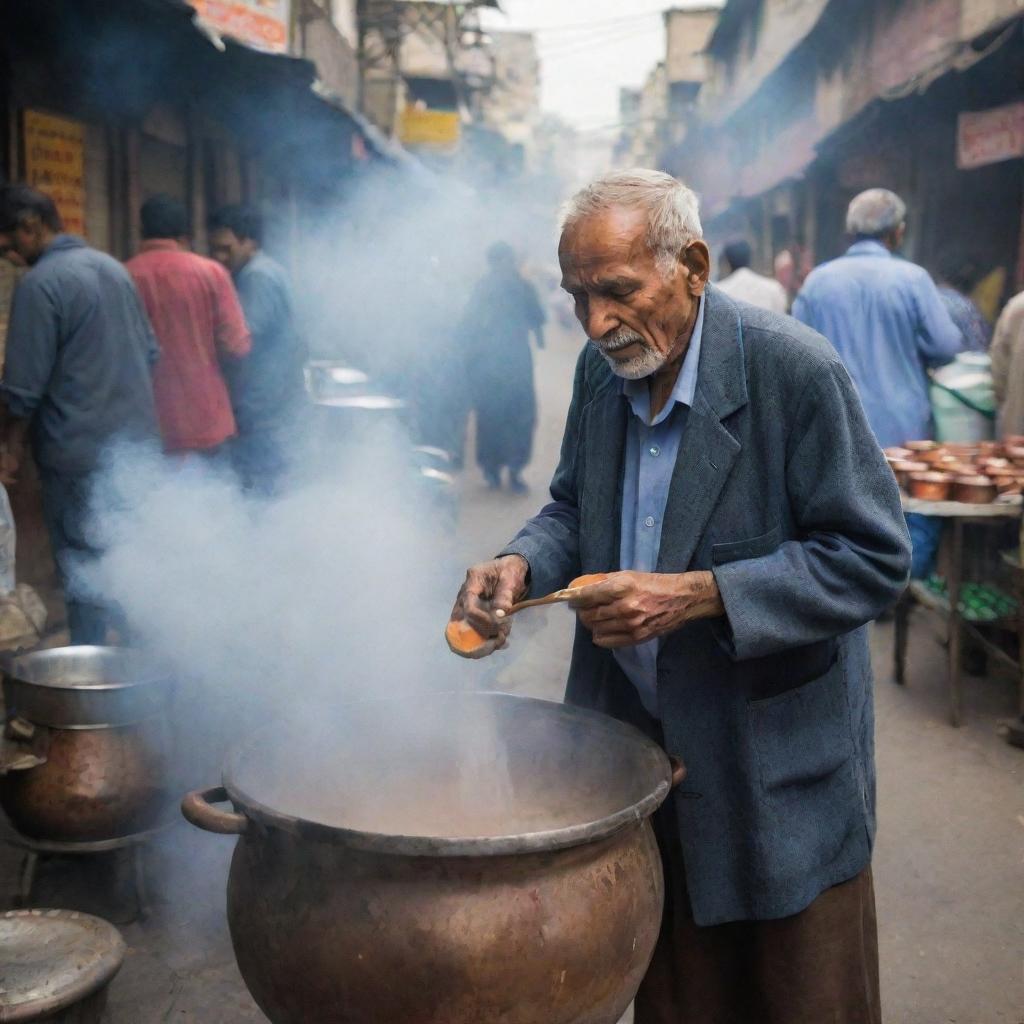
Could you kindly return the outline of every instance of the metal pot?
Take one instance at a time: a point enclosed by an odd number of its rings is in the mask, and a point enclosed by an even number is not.
[[[8,719],[0,752],[0,803],[15,829],[26,837],[60,843],[93,842],[118,838],[143,831],[157,824],[167,807],[168,712],[172,689],[168,674],[155,669],[139,652],[119,648],[67,647],[17,656],[6,663],[3,688]]]
[[[908,485],[910,473],[928,472],[928,464],[914,461],[892,461],[890,465],[899,485],[905,489]]]
[[[948,500],[953,479],[946,473],[932,471],[930,472],[910,473],[908,480],[909,493],[913,498],[931,501],[943,501]]]
[[[928,464],[933,467],[938,468],[939,464],[947,460],[956,461],[955,457],[952,457],[947,449],[941,445],[936,447],[918,452],[915,456],[917,460]]]
[[[988,504],[996,499],[998,492],[996,483],[986,475],[964,475],[955,477],[953,481],[951,496],[954,501],[973,504]]]
[[[389,701],[348,706],[337,721],[312,732],[299,726],[263,731],[228,758],[222,788],[189,794],[182,803],[186,819],[207,831],[239,835],[228,884],[228,920],[240,971],[258,1005],[274,1024],[395,1024],[616,1024],[629,1005],[648,966],[659,930],[663,898],[661,865],[649,818],[682,774],[656,745],[630,727],[598,714],[544,701],[494,694],[450,694],[414,708]],[[233,814],[210,806],[227,798],[235,805]],[[488,760],[467,758],[475,747],[490,751]]]

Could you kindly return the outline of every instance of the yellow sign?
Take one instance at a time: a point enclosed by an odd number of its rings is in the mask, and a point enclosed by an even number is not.
[[[402,111],[399,133],[400,140],[403,144],[444,147],[450,147],[458,144],[461,132],[461,119],[457,112],[434,110],[408,106]]]
[[[85,126],[78,122],[26,109],[24,117],[25,170],[27,183],[50,196],[55,202],[67,232],[84,236],[86,230],[85,217],[85,177],[84,168]]]

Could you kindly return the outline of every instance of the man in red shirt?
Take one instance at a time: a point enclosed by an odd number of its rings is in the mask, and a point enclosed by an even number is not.
[[[164,448],[169,453],[213,453],[237,432],[228,389],[221,368],[221,359],[242,358],[251,351],[251,337],[231,277],[219,263],[188,251],[188,221],[184,205],[168,196],[160,195],[146,200],[141,209],[143,243],[138,254],[126,263],[138,289],[160,345],[161,356],[154,370],[153,385]]]

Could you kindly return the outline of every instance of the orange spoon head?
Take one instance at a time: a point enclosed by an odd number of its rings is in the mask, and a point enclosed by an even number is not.
[[[464,620],[453,620],[448,623],[445,632],[446,641],[452,652],[462,657],[471,658],[486,646],[489,641]]]

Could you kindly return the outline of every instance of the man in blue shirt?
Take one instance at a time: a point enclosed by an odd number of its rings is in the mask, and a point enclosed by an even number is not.
[[[933,432],[927,370],[951,362],[962,349],[962,336],[944,306],[935,284],[925,269],[895,256],[904,240],[906,208],[900,197],[885,189],[871,189],[853,198],[848,208],[846,227],[855,240],[843,256],[819,266],[809,275],[793,305],[793,315],[825,336],[837,350],[858,389],[869,422],[881,447],[898,446],[909,440],[931,439]]]
[[[575,597],[576,636],[565,699],[633,723],[686,762],[689,774],[655,816],[667,887],[662,932],[636,1002],[636,1024],[743,1022],[818,1024],[825,1020],[879,1024],[878,963],[870,858],[875,825],[871,667],[864,625],[895,600],[905,586],[910,551],[896,487],[843,364],[824,339],[791,318],[735,301],[707,283],[710,261],[693,192],[665,173],[637,169],[609,174],[583,189],[569,203],[559,250],[564,283],[590,341],[580,356],[551,500],[495,559],[470,567],[451,616],[489,639],[475,654],[485,656],[508,643],[512,603],[559,589],[578,575],[610,574]]]
[[[64,231],[58,211],[49,197],[24,185],[0,187],[0,255],[13,255],[31,267],[16,287],[11,311],[1,392],[6,413],[4,470],[9,477],[18,472],[25,436],[29,436],[41,479],[43,510],[64,589],[72,644],[105,643],[108,612],[77,590],[74,567],[95,554],[88,523],[91,484],[103,455],[115,440],[156,440],[159,436],[150,370],[158,355],[157,343],[131,277],[121,264]]]
[[[259,212],[250,206],[228,206],[215,213],[210,222],[210,254],[231,272],[252,338],[251,354],[223,367],[230,389],[239,435],[233,443],[233,460],[245,488],[271,494],[278,488],[290,462],[289,454],[306,405],[304,374],[306,353],[295,328],[291,290],[285,270],[262,250],[263,226]]]
[[[927,370],[951,362],[965,344],[930,275],[923,268],[895,256],[904,240],[906,208],[899,196],[885,189],[871,189],[856,196],[848,207],[846,227],[855,240],[845,255],[816,268],[808,277],[793,306],[793,315],[828,338],[837,350],[858,389],[871,427],[881,447],[899,446],[910,440],[925,440],[934,437]],[[912,513],[907,518],[914,549],[912,575],[919,579],[930,573],[941,532],[941,520]]]

